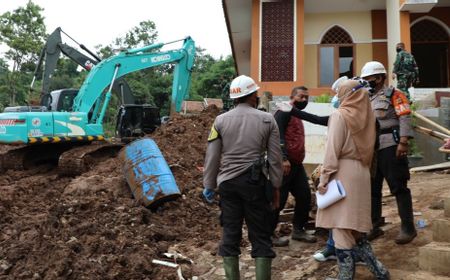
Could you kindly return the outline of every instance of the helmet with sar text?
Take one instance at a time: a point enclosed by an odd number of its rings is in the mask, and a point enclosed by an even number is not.
[[[235,99],[243,97],[251,94],[255,92],[259,89],[259,87],[252,78],[249,77],[245,75],[242,75],[237,77],[231,82],[230,89],[230,97],[231,99]]]

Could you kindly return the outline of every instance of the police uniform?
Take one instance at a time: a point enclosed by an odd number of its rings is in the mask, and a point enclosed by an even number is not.
[[[218,186],[220,196],[221,222],[223,229],[223,236],[219,248],[219,255],[224,257],[231,256],[238,256],[240,252],[240,243],[242,235],[242,226],[244,218],[248,228],[249,239],[252,244],[251,257],[256,258],[274,258],[275,254],[271,247],[271,213],[270,204],[265,191],[265,176],[261,176],[258,181],[252,178],[252,165],[261,159],[261,154],[267,151],[268,168],[271,184],[276,188],[280,188],[282,179],[282,156],[279,141],[279,133],[277,125],[272,115],[255,109],[246,103],[241,103],[228,112],[218,116],[215,121],[208,140],[208,145],[205,158],[204,175],[204,187],[214,189]]]
[[[409,233],[415,232],[413,217],[412,201],[410,189],[407,186],[407,182],[410,178],[407,157],[397,158],[396,153],[397,147],[400,137],[404,137],[413,138],[413,131],[411,125],[411,117],[410,113],[398,115],[392,103],[391,98],[393,88],[384,86],[381,90],[370,96],[371,105],[375,115],[380,125],[379,146],[377,153],[377,164],[374,178],[372,178],[372,222],[375,228],[381,224],[382,202],[382,189],[383,179],[386,179],[391,192],[396,197],[399,215],[401,219],[402,231]]]

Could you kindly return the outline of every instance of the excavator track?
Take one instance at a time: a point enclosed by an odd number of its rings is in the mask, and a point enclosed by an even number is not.
[[[0,155],[0,170],[3,171],[10,169],[15,170],[22,170],[32,168],[32,167],[43,163],[57,165],[59,156],[65,151],[72,147],[66,143],[64,144],[60,144],[53,144],[51,145],[47,144],[24,146],[18,148],[12,149]]]
[[[104,142],[98,143],[93,143],[89,145],[80,146],[69,150],[61,154],[59,158],[58,167],[58,174],[65,176],[76,176],[81,174],[89,170],[89,168],[106,159],[117,155],[119,151],[123,146],[123,144],[115,144]]]
[[[18,148],[9,150],[1,155],[0,166],[0,171],[5,171],[9,169],[20,170],[24,169],[24,168],[23,164],[26,152],[28,147],[22,147]]]

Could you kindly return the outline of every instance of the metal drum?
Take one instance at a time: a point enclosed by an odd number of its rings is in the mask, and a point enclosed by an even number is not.
[[[161,203],[175,199],[181,195],[173,175],[160,150],[152,139],[146,138],[131,143],[124,148],[121,152],[120,157],[123,161],[123,169],[126,180],[135,198],[146,207],[153,208],[158,207]]]

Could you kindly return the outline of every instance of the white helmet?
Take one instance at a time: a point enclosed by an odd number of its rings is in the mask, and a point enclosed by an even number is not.
[[[241,75],[233,80],[231,83],[230,88],[230,97],[231,99],[235,99],[243,97],[251,94],[259,89],[259,87],[252,78],[249,77],[244,75]]]
[[[381,63],[377,61],[369,61],[371,62],[367,62],[363,67],[361,71],[361,78],[364,78],[372,75],[379,74],[385,74],[387,73],[385,68],[382,63]]]

